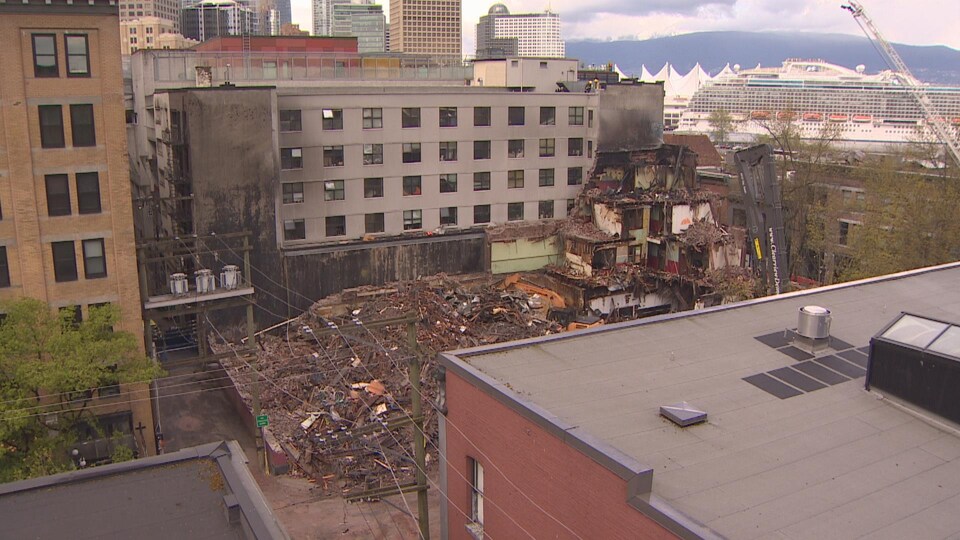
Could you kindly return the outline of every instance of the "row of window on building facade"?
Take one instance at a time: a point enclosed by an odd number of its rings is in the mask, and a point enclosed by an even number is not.
[[[283,233],[285,241],[306,240],[305,218],[283,220]],[[346,236],[346,216],[325,216],[325,236],[330,237]],[[364,214],[364,234],[374,234],[385,232],[385,214],[381,212]],[[423,209],[403,210],[403,231],[409,231],[423,229]],[[438,208],[440,226],[455,226],[459,225],[457,206]],[[491,223],[491,204],[473,205],[473,224],[478,225]],[[525,219],[524,202],[507,202],[507,221],[521,221]],[[538,201],[538,219],[552,219],[555,215],[555,201],[551,200]],[[575,204],[575,199],[567,199],[568,214]]]
[[[51,242],[51,245],[55,282],[70,282],[79,280],[79,272],[77,262],[76,241]],[[80,240],[83,263],[83,275],[85,279],[97,279],[107,277],[106,251],[103,238]],[[11,286],[7,246],[0,246],[0,289]]]
[[[280,132],[302,132],[302,111],[297,109],[279,111]],[[322,130],[343,130],[343,109],[331,109],[322,109]],[[383,129],[383,108],[362,108],[362,129]],[[439,127],[459,127],[459,107],[439,107]],[[401,108],[401,128],[421,128],[421,108]],[[473,127],[492,127],[492,108],[488,106],[473,107]],[[524,126],[526,122],[526,106],[512,106],[508,108],[507,126]],[[539,125],[544,126],[557,125],[557,107],[542,105],[539,109]],[[567,126],[583,126],[585,108],[581,106],[572,106],[567,108]],[[587,127],[593,127],[594,110],[587,110]]]
[[[282,200],[284,204],[295,204],[305,202],[303,182],[282,183]],[[324,201],[332,201],[345,200],[346,196],[345,180],[330,180],[324,182]],[[364,198],[384,198],[384,179],[381,177],[363,178]],[[402,196],[418,196],[423,194],[423,181],[420,175],[402,176]],[[458,193],[459,178],[457,173],[439,174],[438,193]],[[473,172],[473,191],[491,191],[491,172]],[[521,189],[526,186],[525,170],[511,170],[507,172],[507,189]],[[537,181],[539,187],[554,187],[556,178],[555,169],[538,169]],[[567,171],[567,186],[575,186],[583,184],[583,167],[569,167]]]
[[[38,34],[31,34],[33,52],[34,76],[40,78],[52,78],[61,77],[58,50],[57,34]],[[71,77],[90,77],[89,45],[87,34],[64,34],[63,39],[63,46],[66,53],[66,76]]]
[[[303,168],[303,147],[283,147],[280,152],[281,170],[294,170]],[[344,145],[322,146],[324,167],[341,167],[345,165]],[[384,165],[384,144],[363,144],[363,165]],[[401,161],[406,164],[422,162],[422,143],[410,142],[408,143],[398,143],[401,147]],[[457,141],[439,141],[439,162],[456,162],[459,158]],[[492,141],[488,140],[473,141],[473,160],[488,160],[492,158]],[[556,138],[540,138],[538,142],[538,157],[547,158],[556,157]],[[507,143],[507,157],[511,159],[525,158],[525,139],[509,139]],[[567,138],[567,157],[582,157],[584,153],[584,138]],[[586,156],[593,159],[593,140],[586,140]]]

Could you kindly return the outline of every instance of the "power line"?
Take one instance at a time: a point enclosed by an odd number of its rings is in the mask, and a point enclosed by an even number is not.
[[[453,427],[459,434],[473,446],[514,489],[548,517],[560,525],[576,537],[582,538],[566,525],[558,518],[537,503],[522,489],[513,482],[510,479],[496,464],[489,456],[482,452],[478,446],[467,436],[465,432],[449,419],[445,417],[446,423]],[[401,373],[404,372],[393,359],[389,351],[379,341],[376,337],[359,319],[353,318],[352,320],[372,336],[379,348],[394,365],[395,369]],[[274,280],[260,269],[251,264],[251,269],[256,272],[275,285],[308,301],[312,304],[314,301]],[[495,507],[496,507],[516,525],[527,534],[532,537],[534,536],[527,531],[507,512],[491,500],[485,495],[484,499],[488,501]],[[236,256],[237,254],[223,239],[219,239],[222,245]],[[274,298],[295,309],[300,309],[295,306],[274,295],[268,293]],[[424,400],[431,405],[439,414],[443,414],[431,399]],[[457,468],[452,469],[469,485],[471,481],[461,474]],[[353,349],[346,337],[336,329],[352,352]],[[411,391],[416,391],[414,386],[409,378],[409,374],[405,374],[408,383],[410,383]],[[427,440],[439,453],[440,449],[433,441]],[[324,348],[314,334],[313,336],[322,350]],[[463,515],[469,519],[472,519],[460,510]],[[425,396],[420,391],[421,399]],[[403,411],[406,416],[410,418],[406,411]],[[459,510],[458,505],[453,506]],[[280,316],[271,312],[275,316]],[[443,494],[445,498],[447,494]],[[447,498],[448,502],[452,502]]]

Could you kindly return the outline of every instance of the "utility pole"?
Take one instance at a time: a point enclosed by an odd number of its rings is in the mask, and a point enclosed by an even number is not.
[[[257,450],[258,460],[265,473],[269,475],[269,465],[266,458],[266,453],[263,435],[263,428],[258,425],[261,412],[260,375],[258,367],[259,354],[257,354],[255,337],[256,327],[254,316],[254,305],[251,301],[246,307],[247,347],[251,362],[254,379],[252,386],[253,413],[255,425],[255,445]],[[250,245],[248,236],[242,236],[243,248],[244,270],[246,281],[252,285],[252,279],[250,259]]]
[[[409,363],[409,379],[412,386],[411,399],[414,434],[414,452],[417,469],[416,474],[418,505],[418,517],[421,540],[429,540],[430,536],[425,451],[424,421],[422,411],[421,378],[420,350],[417,341],[417,326],[415,321],[407,322],[407,336],[411,353]]]

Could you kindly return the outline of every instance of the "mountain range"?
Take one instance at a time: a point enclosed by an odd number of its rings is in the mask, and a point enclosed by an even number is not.
[[[654,75],[667,61],[684,74],[698,63],[709,73],[716,74],[728,63],[732,66],[739,64],[744,68],[757,66],[776,67],[788,58],[823,59],[831,63],[853,68],[860,64],[865,65],[867,73],[874,73],[887,68],[880,54],[868,39],[851,35],[801,32],[788,33],[730,32],[705,32],[630,41],[566,41],[566,55],[587,64],[604,64],[612,62],[628,75],[639,76],[643,65]],[[892,44],[917,78],[928,83],[960,86],[960,51],[944,46],[923,46]]]

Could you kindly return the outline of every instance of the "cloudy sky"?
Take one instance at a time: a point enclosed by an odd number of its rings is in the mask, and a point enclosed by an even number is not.
[[[512,13],[541,12],[548,8],[561,15],[563,39],[637,39],[702,31],[725,30],[764,31],[813,31],[863,35],[851,16],[839,8],[841,0],[505,0],[505,4]],[[919,45],[945,45],[960,50],[960,0],[861,0],[868,13],[889,41]],[[488,10],[494,1],[463,0],[464,53],[472,54],[475,48],[475,24]],[[311,27],[310,0],[292,0],[294,21],[307,30]],[[387,12],[390,0],[381,0]]]

